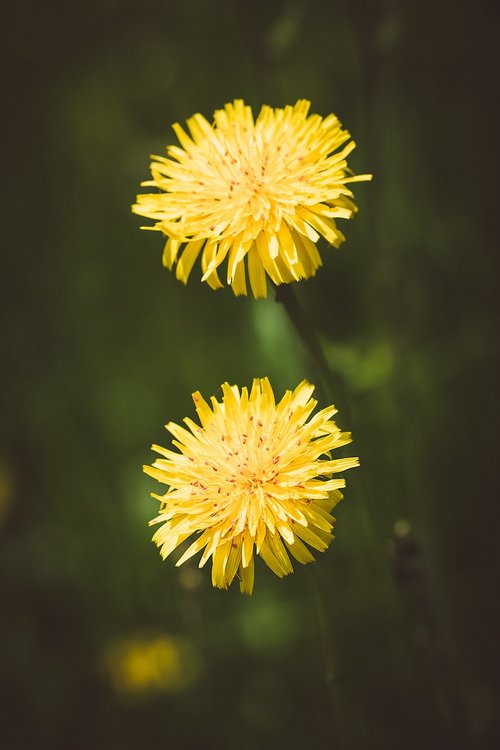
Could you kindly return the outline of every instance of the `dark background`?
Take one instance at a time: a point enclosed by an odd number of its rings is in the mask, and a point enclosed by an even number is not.
[[[2,259],[2,402],[0,468],[0,572],[1,744],[7,748],[242,748],[494,748],[498,739],[498,645],[497,332],[495,325],[498,198],[498,96],[495,51],[499,38],[493,2],[381,2],[159,0],[37,3],[11,3],[2,20],[4,239]],[[335,111],[359,144],[349,163],[358,172],[373,171],[374,183],[355,185],[360,214],[342,227],[349,239],[340,251],[323,248],[325,263],[317,277],[294,288],[317,329],[341,390],[339,424],[353,431],[362,468],[349,473],[346,498],[338,509],[337,541],[319,562],[327,639],[322,646],[313,583],[306,567],[281,582],[259,564],[253,598],[211,589],[208,570],[162,563],[146,525],[158,505],[148,497],[156,484],[140,472],[152,442],[169,443],[162,424],[194,413],[189,394],[198,387],[207,397],[225,380],[247,385],[254,376],[270,375],[277,394],[314,374],[299,339],[272,295],[266,302],[234,297],[229,289],[213,293],[194,271],[187,289],[161,267],[161,237],[143,231],[129,209],[148,170],[148,157],[176,140],[169,126],[199,111],[206,115],[238,96],[258,110],[263,103],[279,107],[305,96],[322,116]],[[322,674],[329,651],[335,660],[334,713]]]

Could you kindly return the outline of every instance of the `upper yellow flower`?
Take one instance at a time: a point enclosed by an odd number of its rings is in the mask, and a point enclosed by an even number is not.
[[[132,211],[156,221],[155,225],[143,228],[158,230],[168,237],[162,263],[170,269],[177,262],[176,277],[186,283],[194,263],[201,252],[202,279],[214,289],[223,286],[216,271],[227,257],[227,280],[236,295],[247,294],[245,263],[246,258],[251,289],[255,297],[266,297],[266,273],[276,285],[312,277],[322,263],[316,244],[321,235],[336,248],[346,239],[335,223],[336,218],[350,218],[356,209],[348,183],[371,179],[371,175],[352,176],[345,158],[356,146],[336,116],[307,115],[311,103],[304,99],[282,109],[263,106],[255,123],[251,109],[240,99],[215,112],[213,126],[199,113],[187,120],[190,136],[176,123],[173,127],[182,147],[168,146],[168,158],[153,155],[151,167],[152,179],[141,184],[160,189],[157,193],[139,195]]]
[[[342,497],[339,488],[345,487],[345,480],[334,476],[359,464],[357,457],[334,459],[329,451],[352,442],[350,433],[342,432],[331,418],[336,412],[334,405],[324,409],[309,419],[317,403],[311,396],[315,388],[304,380],[293,392],[288,390],[277,405],[269,379],[254,379],[251,390],[223,383],[221,403],[212,397],[210,406],[197,391],[193,396],[201,426],[185,417],[188,430],[172,422],[166,425],[180,453],[153,444],[153,449],[163,457],[144,467],[144,471],[169,487],[164,495],[151,495],[161,502],[160,514],[150,524],[162,524],[153,537],[164,558],[193,534],[197,536],[178,561],[178,566],[203,549],[200,568],[212,557],[212,584],[226,589],[237,575],[242,593],[252,594],[254,579],[254,550],[280,578],[293,571],[289,553],[301,563],[310,563],[314,558],[304,542],[319,551],[324,551],[333,539],[334,518],[330,512]]]

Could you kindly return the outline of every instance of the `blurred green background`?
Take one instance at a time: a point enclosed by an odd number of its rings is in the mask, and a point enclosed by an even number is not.
[[[163,0],[37,3],[33,0],[10,5],[3,13],[5,244],[2,258],[3,370],[0,470],[1,744],[6,748],[206,748],[469,748],[498,748],[498,546],[496,297],[493,263],[497,241],[498,98],[494,81],[498,25],[493,3],[375,0],[371,2]],[[200,111],[210,118],[213,110],[240,96],[258,110],[263,103],[282,106],[304,96],[322,116],[334,111],[358,141],[349,163],[356,172],[374,172],[374,183],[355,186],[360,214],[342,227],[349,239],[340,251],[323,248],[325,264],[317,277],[294,288],[318,331],[339,386],[340,425],[352,431],[363,468],[349,474],[346,498],[338,509],[337,541],[319,562],[328,644],[335,661],[335,718],[323,674],[325,659],[311,574],[301,566],[283,582],[258,564],[254,597],[211,589],[208,571],[161,561],[146,523],[156,513],[156,483],[140,473],[151,443],[169,444],[163,424],[193,414],[190,391],[214,394],[224,380],[248,385],[254,376],[270,375],[277,394],[315,373],[280,304],[233,297],[229,289],[214,293],[193,274],[187,289],[161,266],[162,238],[141,230],[129,207],[148,173],[149,155],[176,141],[169,125]]]

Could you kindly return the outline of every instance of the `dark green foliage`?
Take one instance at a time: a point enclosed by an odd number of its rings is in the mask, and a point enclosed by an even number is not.
[[[156,483],[141,474],[150,442],[169,443],[162,424],[194,413],[189,394],[198,388],[209,397],[225,379],[241,385],[268,374],[278,395],[314,372],[280,304],[234,298],[229,289],[215,293],[198,282],[196,266],[187,289],[161,266],[162,241],[158,234],[141,232],[129,209],[148,170],[148,156],[175,140],[169,125],[199,111],[207,115],[234,97],[279,106],[307,97],[320,115],[336,112],[359,145],[349,161],[357,172],[374,171],[374,183],[355,186],[360,215],[342,226],[348,241],[339,251],[322,247],[325,264],[316,277],[295,290],[315,324],[339,386],[340,425],[352,431],[362,467],[349,475],[345,501],[338,507],[337,541],[319,563],[336,668],[337,728],[346,749],[494,748],[498,723],[496,570],[498,515],[496,469],[497,346],[495,260],[498,140],[494,50],[498,37],[493,6],[434,2],[274,2],[119,0],[60,2],[11,4],[4,16],[2,50],[9,103],[2,116],[5,214],[2,284],[4,377],[0,452],[1,744],[10,750],[33,747],[55,750],[162,748],[333,748],[331,707],[323,678],[323,653],[312,584],[306,568],[281,582],[258,564],[254,598],[212,590],[207,569],[191,590],[170,561],[162,564],[146,524],[158,506],[148,495]],[[114,693],[103,665],[104,653],[114,640],[160,634],[190,638],[202,664],[198,679],[182,692],[123,697]],[[409,520],[411,535],[394,536],[394,523]]]

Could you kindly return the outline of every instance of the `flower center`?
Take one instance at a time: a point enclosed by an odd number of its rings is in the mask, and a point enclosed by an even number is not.
[[[226,188],[224,197],[231,201],[237,210],[253,217],[255,221],[268,221],[278,204],[287,202],[288,194],[286,180],[291,178],[296,169],[291,168],[289,161],[289,148],[285,152],[280,144],[269,144],[260,132],[248,132],[246,128],[236,128],[226,136],[223,171]],[[296,167],[300,165],[302,157],[296,159]]]

